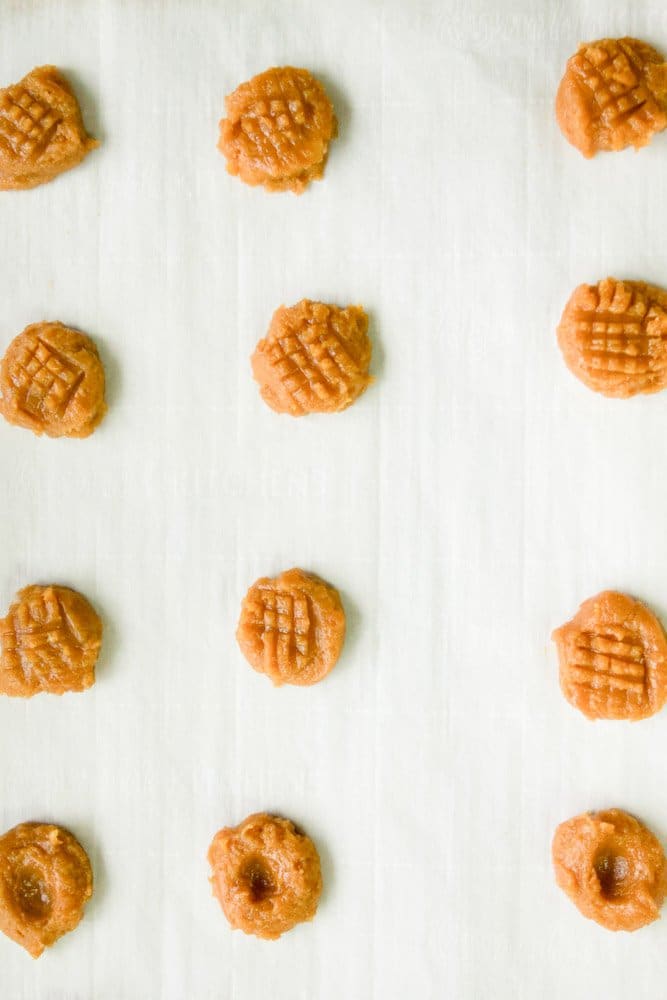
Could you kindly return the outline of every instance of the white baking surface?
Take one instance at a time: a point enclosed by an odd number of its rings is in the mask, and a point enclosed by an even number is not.
[[[110,414],[87,442],[42,440],[1,423],[0,605],[25,583],[60,581],[89,594],[108,624],[96,688],[83,695],[0,701],[0,829],[35,818],[71,827],[92,854],[98,889],[81,926],[36,962],[0,936],[1,1000],[403,1000],[407,998],[646,998],[663,996],[667,969],[667,922],[631,935],[613,935],[586,921],[554,886],[548,853],[555,824],[585,809],[619,804],[667,836],[667,713],[637,725],[589,723],[562,700],[549,635],[584,599],[605,586],[628,590],[667,616],[664,437],[667,395],[614,403],[589,392],[565,370],[553,329],[574,285],[610,274],[667,283],[667,135],[647,149],[585,161],[560,137],[551,107],[564,62],[580,39],[635,33],[667,51],[667,8],[663,2],[335,0],[326,3],[192,0],[4,0],[0,14],[1,83],[51,61],[70,71],[101,147],[80,168],[33,193],[0,195],[0,347],[33,320],[59,319],[92,333],[108,366]],[[227,175],[215,147],[224,94],[267,65],[308,65],[330,88],[342,125],[323,181],[300,198],[249,189]],[[250,377],[248,356],[276,306],[305,296],[365,304],[372,315],[377,383],[343,415],[292,421],[265,408]],[[279,811],[303,825],[320,847],[327,887],[316,920],[270,944],[231,931],[209,890],[206,851],[214,831],[256,810]],[[240,599],[253,579],[297,564],[316,571],[341,587],[351,624],[344,657],[330,678],[313,689],[276,689],[246,666],[233,640]]]

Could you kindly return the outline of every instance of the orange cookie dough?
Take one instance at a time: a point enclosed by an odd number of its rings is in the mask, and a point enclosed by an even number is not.
[[[589,718],[636,720],[647,718],[660,710],[667,700],[667,639],[660,623],[644,604],[621,593],[606,590],[584,602],[573,619],[554,631],[552,637],[557,646],[560,665],[560,685],[567,700]]]
[[[552,855],[557,885],[564,890],[583,915],[610,930],[634,931],[657,919],[667,891],[667,866],[663,849],[654,835],[634,817],[619,809],[581,814],[561,824],[555,832],[552,847]]]
[[[43,66],[34,69],[18,83],[0,91],[0,190],[27,189],[48,182],[61,173],[78,165],[99,143],[86,133],[77,100],[68,82],[55,66]]]
[[[360,306],[350,306],[344,309],[320,302],[303,300],[292,307],[281,306],[274,314],[266,337],[259,341],[251,360],[253,374],[265,402],[276,412],[298,417],[312,412],[328,413],[342,411],[354,403],[372,381],[369,371],[372,349],[368,333],[368,317]]]
[[[104,369],[93,341],[86,335],[56,322],[43,322],[29,326],[11,342],[0,364],[0,411],[8,422],[29,429],[38,435],[82,438],[90,436],[106,414]]]
[[[25,948],[34,959],[65,934],[77,927],[83,916],[85,905],[92,895],[93,879],[90,862],[85,851],[73,835],[59,826],[37,823],[25,823],[15,827],[0,837],[0,931]]]
[[[101,646],[103,626],[99,616],[82,595],[66,587],[33,585],[20,591],[4,619],[0,619],[0,694],[27,697],[43,692],[60,695],[66,692],[78,692],[89,688],[95,681],[95,666]]]
[[[566,364],[573,374],[588,387],[608,397],[625,398],[641,393],[655,392],[667,387],[667,291],[640,281],[622,281],[608,277],[594,285],[581,285],[575,290],[566,306],[557,331],[558,342]]]
[[[334,667],[341,653],[345,635],[345,613],[337,590],[314,575],[295,568],[282,573],[276,578],[260,578],[249,590],[243,601],[236,635],[241,651],[253,669],[268,676],[276,686],[287,684],[303,686],[314,684],[323,679]]]
[[[299,923],[312,920],[315,915],[322,890],[322,879],[318,852],[310,838],[299,832],[291,821],[261,813],[246,818],[238,827],[221,829],[214,837],[208,853],[213,891],[232,927],[264,939],[276,939]]]
[[[558,123],[566,139],[588,159],[600,151],[618,151],[630,146],[637,148],[647,145],[655,133],[667,128],[667,65],[659,53],[644,42],[631,38],[607,39],[581,44],[577,52],[569,60],[557,94],[556,111]]]
[[[337,134],[337,122],[332,105],[323,87],[308,70],[289,67],[281,67],[267,70],[241,85],[225,99],[227,115],[220,123],[220,137],[218,147],[227,159],[227,171],[252,186],[263,185],[267,191],[289,190],[300,195],[311,181],[322,178],[330,144]]]

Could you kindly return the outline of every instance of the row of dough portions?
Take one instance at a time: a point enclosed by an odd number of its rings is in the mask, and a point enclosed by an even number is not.
[[[251,360],[253,374],[268,405],[277,412],[297,416],[317,412],[336,412],[348,408],[373,381],[369,373],[371,350],[366,312],[356,305],[344,308],[304,299],[292,307],[281,307],[275,312],[266,336],[259,341]],[[565,308],[558,330],[558,341],[567,366],[585,385],[605,395],[620,398],[659,391],[667,386],[667,292],[644,282],[607,278],[594,285],[579,285]],[[32,324],[11,342],[0,364],[0,413],[11,423],[48,436],[88,437],[106,414],[104,369],[93,339],[56,321]]]
[[[560,683],[565,697],[589,719],[645,719],[661,709],[667,699],[667,641],[661,624],[648,608],[629,596],[608,590],[584,602],[573,619],[554,632],[560,663]],[[667,292],[643,281],[622,281],[610,278],[576,289],[566,307],[558,329],[558,342],[567,366],[586,386],[608,397],[622,398],[659,391],[667,386]],[[660,842],[638,819],[617,808],[577,816],[559,825],[551,848],[557,884],[568,894],[583,915],[610,930],[633,931],[657,919],[667,891],[667,864]],[[557,119],[566,138],[586,156],[647,145],[655,134],[667,128],[667,66],[656,49],[636,39],[622,38],[583,43],[569,61],[556,100]]]

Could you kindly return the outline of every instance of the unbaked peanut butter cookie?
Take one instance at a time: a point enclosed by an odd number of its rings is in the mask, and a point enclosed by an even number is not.
[[[282,573],[277,578],[260,578],[249,590],[243,601],[236,636],[240,649],[253,669],[268,676],[276,686],[287,684],[306,686],[319,682],[333,669],[341,653],[345,635],[345,613],[337,590],[314,575],[296,568]]]
[[[88,135],[83,123],[79,105],[69,83],[55,66],[43,66],[34,69],[17,84],[0,90],[0,190],[27,189],[48,182],[61,173],[78,165],[99,143]]]
[[[99,617],[85,597],[68,587],[32,585],[20,591],[4,619],[0,619],[0,694],[22,697],[30,697],[41,692],[60,695],[66,692],[80,692],[90,687],[95,681],[95,666],[101,647],[103,626]]]
[[[93,893],[93,876],[89,859],[84,849],[71,833],[56,825],[39,823],[25,823],[15,827],[0,837],[0,930],[36,958],[65,934],[76,928],[83,916],[85,905]]]
[[[56,322],[43,322],[29,326],[11,342],[0,364],[0,412],[9,423],[26,428],[38,435],[81,438],[90,436],[106,414],[104,369],[94,342],[85,334]]]
[[[557,646],[560,665],[560,682],[563,693],[570,703],[590,719],[639,720],[652,716],[661,709],[667,699],[667,640],[661,623],[644,604],[622,593],[606,591],[585,601],[573,619],[554,631],[552,636]]]
[[[372,348],[368,333],[368,316],[360,306],[339,307],[321,302],[303,300],[290,307],[281,306],[274,314],[266,337],[260,340],[251,359],[253,375],[259,385],[262,398],[275,411],[297,417],[310,413],[329,413],[342,411],[354,403],[372,382],[369,372]]]
[[[588,159],[600,151],[618,151],[630,146],[637,148],[648,145],[654,134],[667,128],[667,66],[659,52],[644,42],[631,38],[612,39],[608,38],[580,45],[578,50],[569,60],[557,94],[556,114],[559,125],[566,139]]]
[[[319,855],[311,839],[299,831],[290,820],[259,813],[246,818],[238,827],[221,829],[215,836],[208,852],[212,889],[232,927],[264,939],[276,939],[299,923],[312,920],[315,915],[322,890],[322,880]]]
[[[225,99],[227,115],[220,123],[219,149],[227,159],[227,171],[252,186],[261,185],[268,191],[291,191],[300,195],[311,181],[322,178],[330,144],[337,134],[337,122],[332,105],[322,85],[308,70],[289,67],[271,68],[242,84]]]
[[[619,808],[581,814],[561,824],[553,837],[552,856],[557,884],[570,898],[584,916],[613,931],[634,931],[658,919],[667,890],[667,864],[663,850],[657,838],[638,820]]]
[[[566,306],[557,331],[558,342],[565,361],[571,372],[588,387],[608,397],[627,398],[640,393],[652,393],[664,389],[667,384],[667,291],[641,281],[623,281],[608,277],[594,285],[581,285],[575,290]]]

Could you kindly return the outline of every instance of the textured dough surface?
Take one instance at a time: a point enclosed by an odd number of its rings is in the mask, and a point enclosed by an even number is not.
[[[667,891],[667,868],[663,849],[654,835],[634,817],[619,809],[581,814],[561,824],[556,830],[552,845],[552,857],[557,884],[570,898],[584,916],[613,931],[634,931],[657,919]]]
[[[559,655],[561,688],[568,701],[591,719],[641,720],[659,712],[667,699],[667,641],[661,623],[643,603],[621,593],[606,590],[584,602],[573,619],[553,632]]]
[[[611,398],[627,398],[640,393],[653,393],[667,386],[667,291],[640,281],[623,281],[608,277],[594,285],[583,284],[575,290],[566,306],[557,331],[558,342],[566,364],[575,376],[591,389]]]
[[[99,616],[82,595],[66,587],[33,585],[20,591],[4,619],[0,619],[0,694],[27,697],[43,692],[60,695],[66,692],[80,692],[90,687],[95,681],[95,666],[101,646],[103,628]]]
[[[639,148],[649,143],[654,134],[667,128],[667,66],[658,52],[644,42],[632,38],[608,39],[580,44],[578,50],[569,60],[557,94],[556,115],[560,128],[567,140],[589,158],[599,151],[618,151],[630,146]]]
[[[276,412],[298,417],[313,412],[328,413],[342,411],[354,403],[372,381],[369,371],[372,349],[368,333],[368,317],[362,307],[352,306],[342,309],[336,306],[309,300],[303,300],[290,307],[281,306],[274,314],[266,337],[259,341],[251,360],[253,375],[259,385],[262,398]]]
[[[99,143],[86,133],[77,100],[67,80],[55,66],[43,66],[34,69],[17,84],[0,90],[0,190],[27,189],[48,182],[61,173],[78,165]]]
[[[12,829],[0,837],[0,930],[36,958],[62,936],[75,928],[82,918],[85,905],[92,895],[93,887],[92,869],[86,852],[72,834],[60,827],[51,824],[25,823]]]
[[[263,939],[276,939],[299,923],[313,920],[322,891],[322,878],[318,852],[309,837],[297,831],[290,820],[259,813],[246,818],[238,827],[221,829],[214,838],[209,849],[208,858],[212,870],[211,879],[212,889],[232,927]]]
[[[268,191],[289,190],[300,195],[311,181],[323,177],[330,142],[337,136],[337,122],[332,105],[322,85],[308,70],[289,67],[270,68],[241,85],[225,100],[227,117],[220,121],[220,137],[218,147],[227,159],[227,171],[252,186],[261,185]]]
[[[11,342],[0,364],[0,411],[8,422],[51,437],[87,437],[96,429],[106,413],[105,394],[105,373],[95,345],[91,338],[58,322],[43,322],[29,326]]]
[[[249,590],[243,601],[236,635],[240,649],[253,669],[268,676],[274,684],[311,685],[323,679],[334,667],[341,653],[345,635],[345,614],[337,589],[313,575],[296,568],[285,572],[274,578],[260,578]]]

